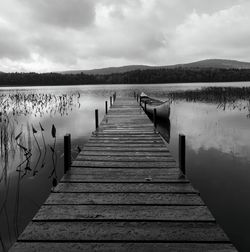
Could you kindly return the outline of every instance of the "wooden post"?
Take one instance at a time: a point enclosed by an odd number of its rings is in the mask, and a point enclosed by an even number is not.
[[[97,130],[99,126],[98,117],[98,109],[96,109],[95,112],[95,124],[96,130]]]
[[[108,101],[105,101],[105,112],[107,115],[108,111]]]
[[[157,125],[157,113],[156,108],[154,108],[153,119],[155,129]]]
[[[137,101],[138,103],[138,93],[136,96]]]
[[[141,95],[139,98],[139,104],[141,107]]]
[[[184,176],[186,174],[185,161],[185,147],[186,149],[185,144],[186,146],[185,141],[185,135],[181,134],[179,134],[179,163],[180,169]]]
[[[146,107],[147,103],[145,100],[144,106],[144,110],[146,114],[146,109],[147,105]]]
[[[112,105],[112,96],[110,96],[110,108]]]
[[[71,136],[70,134],[66,134],[64,137],[64,173],[65,175],[70,168],[71,162]]]
[[[113,94],[113,104],[115,101],[115,94]]]

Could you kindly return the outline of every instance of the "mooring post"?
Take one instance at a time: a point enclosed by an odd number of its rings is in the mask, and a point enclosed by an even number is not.
[[[64,173],[65,175],[70,168],[71,162],[71,136],[70,134],[66,134],[64,137]]]
[[[105,114],[109,113],[108,112],[108,101],[105,101]]]
[[[181,134],[179,134],[179,163],[180,169],[183,175],[186,175],[185,160],[185,152],[186,146],[185,141],[186,143],[185,139],[185,135]]]
[[[110,108],[112,105],[112,96],[110,96]]]
[[[115,92],[113,95],[113,104],[115,101]]]
[[[144,110],[146,114],[146,108],[147,102],[145,100],[144,106]]]
[[[96,109],[95,112],[95,124],[96,130],[97,130],[99,126],[98,117],[98,109]]]
[[[156,108],[154,108],[153,119],[155,129],[157,126],[157,113]]]
[[[141,95],[139,98],[139,104],[141,107]]]

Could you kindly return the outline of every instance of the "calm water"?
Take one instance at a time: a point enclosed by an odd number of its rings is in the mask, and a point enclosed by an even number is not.
[[[53,180],[59,180],[63,172],[63,159],[62,144],[63,136],[67,133],[71,133],[72,139],[73,156],[77,155],[78,147],[82,148],[94,129],[94,109],[100,109],[100,118],[103,118],[104,110],[104,103],[115,90],[118,95],[133,95],[133,91],[142,91],[157,98],[166,99],[169,92],[200,89],[205,86],[213,86],[213,84],[163,84],[159,85],[127,85],[60,87],[45,87],[17,89],[9,89],[5,88],[0,90],[1,116],[1,133],[0,192],[0,219],[1,251],[7,250],[30,220],[47,197],[51,189]],[[177,150],[178,134],[183,132],[186,136],[187,146],[187,173],[194,186],[201,192],[201,196],[207,204],[219,223],[224,229],[237,248],[241,251],[250,251],[250,243],[249,239],[250,231],[250,171],[250,120],[247,116],[249,112],[249,101],[234,101],[238,105],[228,104],[223,107],[216,103],[194,102],[183,100],[176,100],[171,103],[171,133],[169,147],[173,155],[177,158]],[[222,83],[215,86],[246,86],[250,87],[250,83]],[[53,137],[51,132],[53,123],[56,129],[56,138]],[[55,141],[55,153],[50,149],[54,147]],[[47,102],[40,103],[41,98]],[[27,149],[26,152],[20,145]],[[20,137],[14,139],[21,133]]]

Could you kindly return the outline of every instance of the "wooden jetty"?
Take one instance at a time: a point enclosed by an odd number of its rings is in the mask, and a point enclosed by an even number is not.
[[[68,171],[26,228],[13,246],[10,251],[130,251],[138,252],[161,251],[236,251],[224,232],[219,226],[209,210],[200,197],[198,191],[194,189],[189,181],[181,176],[178,166],[170,153],[161,137],[155,130],[152,123],[134,98],[124,97],[118,97],[102,121],[97,130],[91,137]]]

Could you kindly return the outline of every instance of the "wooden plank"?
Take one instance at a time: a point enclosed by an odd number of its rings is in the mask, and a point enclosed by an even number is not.
[[[91,167],[115,167],[134,168],[138,167],[149,168],[147,167],[154,168],[160,168],[158,167],[167,168],[175,168],[177,167],[176,162],[170,162],[172,161],[164,162],[119,162],[99,161],[80,161],[76,160],[72,162],[72,166]]]
[[[88,143],[84,146],[86,146],[86,148],[91,147],[113,147],[117,148],[121,147],[122,148],[126,147],[129,148],[133,148],[138,149],[147,147],[148,148],[154,149],[158,147],[159,148],[163,148],[166,146],[162,143],[158,143],[152,144],[153,143],[146,144],[148,143],[142,144],[137,144],[129,143],[131,144],[123,143],[92,143]]]
[[[44,204],[54,204],[52,205],[61,204],[72,204],[76,205],[83,204],[112,204],[117,205],[115,204],[124,205],[122,204],[129,205],[135,204],[148,205],[204,205],[204,203],[201,199],[198,194],[178,194],[156,193],[51,193],[50,195]]]
[[[100,175],[102,176],[106,174],[108,176],[112,175],[117,175],[121,177],[126,176],[146,176],[159,177],[163,176],[179,175],[181,171],[177,168],[168,169],[156,168],[147,168],[149,169],[141,168],[134,169],[118,168],[102,168],[104,167],[98,168],[78,167],[72,167],[69,171],[65,176],[74,174],[77,175]]]
[[[78,193],[87,192],[139,192],[137,193],[144,192],[142,193],[149,192],[153,192],[158,193],[156,192],[173,193],[197,193],[197,191],[192,187],[190,183],[184,183],[180,181],[179,183],[156,183],[150,182],[138,183],[132,182],[128,183],[120,183],[116,182],[106,183],[85,183],[87,182],[82,183],[78,182],[79,183],[59,183],[53,192],[80,192]]]
[[[114,130],[111,132],[102,132],[100,128],[97,132],[95,132],[91,133],[95,136],[118,136],[116,135],[120,136],[133,137],[138,136],[136,137],[153,136],[159,136],[159,134],[153,131],[154,132],[141,132],[139,131],[135,133],[131,132],[124,133],[120,131],[114,131]]]
[[[133,144],[133,146],[145,144],[163,145],[164,143],[162,139],[158,140],[148,140],[150,139],[144,140],[114,140],[110,139],[106,140],[101,140],[101,139],[99,140],[89,140],[86,145],[87,146],[91,146],[102,145],[100,146],[106,145],[110,146],[117,145],[121,146],[124,145],[129,145]]]
[[[180,179],[180,173],[179,169],[141,169],[107,168],[92,168],[72,167],[70,171],[60,180],[66,182],[91,182],[89,181],[98,182],[156,182],[169,182],[178,181],[176,182],[182,181],[183,183],[183,179]]]
[[[139,183],[144,182],[160,182],[164,183],[171,182],[179,182],[180,180],[180,175],[178,174],[170,174],[167,176],[159,177],[161,176],[149,176],[151,175],[146,176],[142,176],[138,175],[134,176],[134,177],[129,174],[124,176],[114,175],[110,175],[106,174],[102,175],[98,174],[94,174],[80,175],[82,174],[73,175],[68,174],[63,177],[61,181],[64,182],[135,182]]]
[[[78,156],[109,156],[116,157],[114,156],[121,157],[145,157],[150,158],[148,157],[155,158],[160,157],[158,158],[165,157],[172,157],[172,155],[168,152],[170,151],[154,152],[145,152],[147,151],[142,152],[134,151],[136,152],[122,151],[115,151],[117,152],[111,151],[106,151],[102,149],[103,150],[97,150],[93,151],[89,150],[84,150],[80,152]]]
[[[90,136],[92,137],[88,140],[94,141],[99,140],[99,141],[108,140],[114,140],[119,141],[132,140],[137,141],[137,140],[141,141],[150,140],[161,140],[162,142],[162,138],[158,135],[148,136],[135,136],[133,137],[125,135],[118,136],[110,135],[106,136],[108,135],[103,136],[97,135],[99,136]]]
[[[111,241],[149,241],[166,242],[228,242],[228,238],[218,225],[214,223],[203,223],[198,222],[194,223],[182,222],[177,223],[169,222],[104,222],[98,221],[88,222],[84,221],[78,222],[63,222],[34,222],[28,225],[19,238],[19,241],[72,241]]]
[[[141,205],[59,205],[43,205],[33,219],[37,221],[54,220],[86,220],[90,219],[101,220],[143,220],[152,221],[154,220],[161,221],[214,221],[214,218],[209,211],[206,206],[155,206],[147,205],[149,206]]]
[[[61,242],[18,242],[12,248],[9,252],[39,252],[37,251],[44,252],[50,251],[57,252],[67,252],[71,251],[78,252],[87,251],[104,252],[126,252],[130,251],[143,252],[157,251],[158,252],[174,251],[191,252],[200,252],[204,251],[211,252],[235,252],[236,250],[231,244],[219,243],[158,243],[142,243],[144,242],[137,243],[133,243],[129,242],[125,243],[124,242],[120,243],[116,242],[116,243],[107,242],[103,243],[99,242],[86,242],[82,243],[78,242],[67,242],[69,243]]]
[[[115,146],[117,147],[111,146],[113,147],[107,146],[105,148],[101,146],[84,146],[84,150],[89,151],[104,151],[104,148],[107,151],[118,152],[125,151],[123,152],[128,152],[132,150],[139,153],[140,152],[147,152],[151,151],[151,153],[157,153],[161,152],[165,153],[168,152],[167,148],[165,147],[156,147],[152,149],[151,147],[137,147],[139,148],[133,147],[135,148],[129,147],[121,147]]]
[[[152,156],[132,156],[134,155],[128,156],[119,156],[107,155],[103,156],[91,155],[87,155],[79,154],[76,160],[81,161],[108,161],[131,162],[167,162],[172,161],[170,162],[175,162],[174,158],[170,156],[160,156],[156,157]]]

